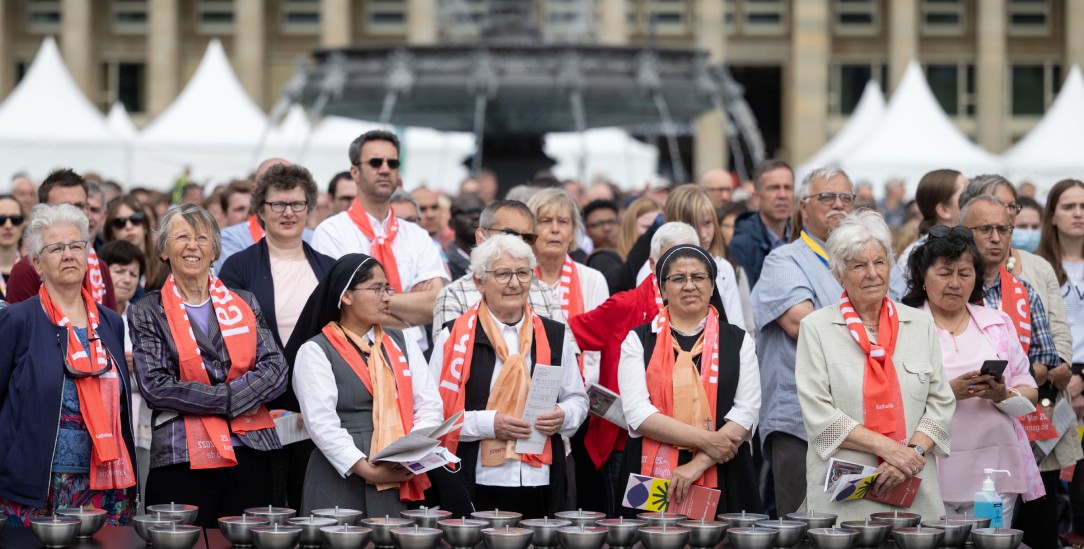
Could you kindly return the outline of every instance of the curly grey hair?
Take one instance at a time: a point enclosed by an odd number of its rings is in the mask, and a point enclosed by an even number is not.
[[[527,259],[528,267],[533,271],[537,264],[535,256],[531,247],[518,237],[504,234],[499,234],[488,238],[472,250],[470,260],[470,270],[476,280],[483,281],[487,275],[486,270],[490,268],[495,261],[506,254],[515,259]]]
[[[871,241],[880,245],[884,251],[888,261],[888,266],[891,270],[893,259],[891,237],[891,232],[881,214],[867,209],[861,209],[846,216],[838,227],[833,230],[827,241],[825,246],[829,259],[829,266],[832,272],[837,278],[842,279],[847,263],[860,253]]]
[[[67,204],[60,204],[53,206],[45,204],[38,204],[31,208],[29,221],[23,232],[23,241],[31,258],[39,258],[42,247],[46,244],[43,240],[46,232],[51,228],[58,225],[67,225],[78,230],[83,240],[90,240],[88,219],[83,211]]]

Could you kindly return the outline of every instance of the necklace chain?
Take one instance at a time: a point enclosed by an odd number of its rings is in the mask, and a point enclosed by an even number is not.
[[[964,314],[960,321],[957,324],[955,328],[950,331],[939,323],[935,316],[934,319],[935,325],[939,328],[943,330],[948,331],[953,340],[954,347],[956,352],[959,352],[957,341],[957,336],[956,332],[959,331],[969,317],[969,314]]]

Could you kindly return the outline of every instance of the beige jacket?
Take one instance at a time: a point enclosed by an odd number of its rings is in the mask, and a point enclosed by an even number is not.
[[[811,509],[839,514],[839,521],[864,519],[872,512],[890,511],[896,508],[870,500],[834,503],[823,487],[828,461],[830,457],[877,466],[877,455],[839,448],[851,431],[863,422],[863,387],[865,355],[850,334],[837,304],[820,309],[801,321],[795,369],[799,400],[808,436],[807,467],[807,506]],[[943,371],[941,351],[930,316],[907,306],[896,304],[900,322],[898,336],[893,358],[903,400],[907,433],[921,431],[936,443],[928,454],[925,468],[918,475],[923,481],[911,509],[925,517],[937,518],[945,513],[939,490],[935,456],[948,456],[950,447],[950,429],[956,401]]]

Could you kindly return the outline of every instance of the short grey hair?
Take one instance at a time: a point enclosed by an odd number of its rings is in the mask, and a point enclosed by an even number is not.
[[[199,206],[188,204],[182,204],[167,211],[160,220],[159,227],[155,232],[155,258],[160,258],[165,254],[168,244],[168,237],[171,223],[178,217],[198,231],[205,231],[211,236],[214,260],[219,258],[222,247],[220,231],[214,216],[205,209]]]
[[[87,181],[87,194],[88,198],[94,196],[104,196],[104,191],[101,186],[97,183],[93,181]]]
[[[1013,183],[1000,174],[981,174],[970,179],[969,184],[962,190],[958,199],[958,206],[961,208],[977,196],[984,195],[994,195],[999,187],[1005,187],[1009,189],[1015,201],[1020,197]]]
[[[960,223],[963,224],[966,215],[972,205],[978,202],[986,202],[1004,209],[1004,206],[997,197],[991,194],[980,194],[975,196],[970,197],[968,201],[964,203],[960,210]],[[1006,215],[1008,219],[1008,211],[1006,208]]]
[[[537,221],[542,211],[566,209],[569,213],[573,227],[572,236],[569,250],[578,249],[578,238],[583,230],[582,217],[577,199],[570,193],[562,188],[548,188],[540,191],[531,197],[527,203]]]
[[[656,261],[660,258],[664,247],[682,244],[690,244],[699,246],[700,240],[696,230],[688,224],[683,222],[669,222],[662,225],[653,236],[650,243],[650,257]]]
[[[838,278],[842,278],[846,267],[846,263],[859,254],[871,241],[880,245],[884,251],[891,269],[893,262],[891,231],[880,213],[866,209],[861,209],[846,216],[838,227],[833,230],[826,243],[826,251],[829,257],[829,266],[833,274]]]
[[[397,191],[389,198],[389,203],[395,204],[402,203],[411,203],[417,212],[420,216],[421,210],[416,199],[411,194],[404,191]]]
[[[470,253],[470,270],[476,280],[484,280],[487,275],[486,270],[497,260],[505,254],[514,259],[527,259],[528,267],[533,270],[537,264],[535,256],[531,247],[518,237],[504,234],[499,234],[486,239],[475,247]]]
[[[797,198],[799,201],[809,196],[809,188],[814,181],[827,181],[841,174],[846,180],[854,193],[854,185],[848,174],[841,169],[835,166],[828,166],[813,170],[804,177],[798,191]]]
[[[54,226],[63,225],[69,226],[78,230],[82,240],[90,240],[88,219],[84,212],[68,204],[60,204],[52,206],[45,204],[39,204],[31,207],[29,221],[23,231],[23,242],[26,247],[31,258],[35,259],[40,257],[41,248],[46,244],[43,240],[46,232]]]

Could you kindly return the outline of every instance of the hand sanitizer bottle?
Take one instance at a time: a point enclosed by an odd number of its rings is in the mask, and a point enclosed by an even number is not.
[[[995,473],[1004,473],[1011,476],[1010,472],[1006,470],[998,470],[987,468],[983,470],[986,476],[982,484],[982,489],[974,493],[974,517],[991,518],[990,528],[1005,527],[1002,510],[1003,500],[997,492],[993,481],[991,475]]]

